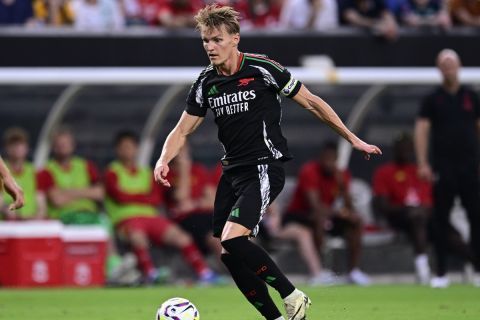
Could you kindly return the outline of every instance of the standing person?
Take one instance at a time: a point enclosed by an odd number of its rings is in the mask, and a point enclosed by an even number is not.
[[[269,205],[283,188],[285,175],[282,162],[292,159],[280,128],[281,111],[279,100],[281,95],[291,98],[325,122],[367,156],[382,153],[378,147],[365,143],[348,130],[330,106],[312,93],[299,81],[293,78],[285,67],[263,55],[242,53],[238,49],[240,35],[238,13],[230,7],[220,7],[210,5],[200,10],[196,16],[197,26],[200,32],[204,48],[210,60],[211,64],[203,70],[191,89],[187,99],[187,106],[175,128],[168,135],[155,168],[155,179],[168,188],[170,184],[166,178],[169,171],[169,162],[176,156],[190,134],[200,125],[209,108],[213,111],[218,129],[219,139],[224,146],[225,154],[222,159],[223,171],[216,194],[213,222],[214,236],[220,238],[223,249],[221,258],[241,291],[266,319],[284,319],[269,295],[266,283],[277,290],[284,301],[289,320],[306,319],[306,311],[311,303],[310,299],[290,282],[266,252],[249,239],[257,234],[258,224]]]
[[[433,214],[436,261],[436,275],[431,282],[432,287],[446,287],[450,284],[447,275],[447,251],[448,243],[446,235],[449,227],[449,219],[455,196],[460,196],[461,201],[467,213],[470,225],[470,243],[476,258],[475,266],[478,273],[480,266],[478,262],[480,252],[479,157],[480,109],[479,97],[469,88],[460,84],[458,74],[461,64],[460,59],[456,52],[450,49],[444,49],[437,55],[437,65],[442,75],[443,81],[442,85],[424,99],[415,126],[415,144],[418,167],[418,172],[421,178],[434,182],[433,191],[434,210]],[[432,159],[431,163],[428,158],[429,140],[431,134]]]
[[[180,250],[184,258],[196,273],[201,283],[212,284],[217,281],[217,276],[207,265],[192,238],[174,223],[158,213],[157,207],[162,201],[162,190],[154,181],[151,168],[136,166],[136,157],[138,153],[138,138],[134,132],[124,131],[116,135],[115,144],[117,159],[109,165],[105,175],[107,196],[106,207],[117,232],[126,238],[135,253],[146,283],[154,283],[160,280],[161,275],[155,267],[151,258],[149,251],[150,242],[156,245],[170,245]]]
[[[46,213],[46,200],[45,196],[42,192],[38,192],[38,177],[35,169],[32,163],[27,160],[29,149],[29,139],[28,134],[24,129],[17,127],[11,127],[6,130],[3,137],[3,142],[6,153],[6,157],[5,161],[11,173],[20,186],[24,190],[25,202],[25,206],[16,211],[8,210],[8,205],[13,202],[12,197],[5,194],[3,198],[0,196],[0,215],[3,213],[7,219],[12,220],[45,219]]]
[[[353,207],[351,194],[349,193],[351,176],[348,170],[339,170],[336,164],[338,156],[337,151],[337,145],[333,142],[327,142],[323,147],[318,158],[305,164],[301,167],[295,190],[291,201],[283,218],[284,227],[280,237],[294,240],[298,245],[303,258],[308,265],[311,275],[310,284],[315,285],[330,285],[335,283],[335,279],[330,272],[321,271],[320,253],[324,243],[325,233],[344,237],[348,250],[348,274],[347,279],[349,283],[365,286],[370,284],[370,278],[359,268],[361,253],[363,223],[361,218]]]

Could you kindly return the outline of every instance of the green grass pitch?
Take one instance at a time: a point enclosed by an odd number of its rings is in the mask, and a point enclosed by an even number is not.
[[[37,289],[26,290],[0,289],[0,320],[23,320],[27,319],[46,320],[153,320],[157,306],[166,299],[177,296],[189,299],[195,303],[201,314],[201,320],[257,320],[262,319],[234,287],[193,288],[155,287],[153,288],[123,289]],[[364,288],[348,286],[325,288],[303,288],[314,301],[307,319],[312,320],[469,320],[480,320],[480,289],[469,286],[453,286],[447,289],[432,289],[425,287],[402,285],[396,286],[375,286]],[[280,299],[275,299],[279,307],[283,310]]]

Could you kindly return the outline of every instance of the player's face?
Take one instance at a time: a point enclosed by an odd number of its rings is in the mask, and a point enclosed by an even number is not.
[[[138,148],[137,142],[130,138],[126,138],[121,141],[118,144],[116,148],[117,157],[118,157],[120,161],[125,162],[134,162],[137,154]]]
[[[60,134],[54,138],[53,145],[53,152],[56,158],[63,159],[70,157],[73,153],[75,148],[75,143],[72,135],[68,134]]]
[[[404,140],[406,141],[397,142],[394,147],[394,156],[395,162],[400,163],[406,163],[412,160],[413,150],[413,144],[414,143],[409,140]]]
[[[222,24],[220,28],[206,28],[202,27],[200,32],[204,48],[208,56],[210,61],[214,66],[218,66],[222,65],[230,58],[236,53],[239,41],[239,34],[232,34],[228,33],[225,26]]]
[[[337,160],[337,155],[336,151],[332,150],[324,150],[322,154],[320,160],[321,158],[321,162],[323,170],[328,174],[334,174],[337,168],[336,164]]]
[[[10,144],[6,146],[6,153],[9,160],[14,161],[24,161],[26,158],[28,154],[29,149],[27,143],[22,141],[18,141],[20,142],[15,142]]]

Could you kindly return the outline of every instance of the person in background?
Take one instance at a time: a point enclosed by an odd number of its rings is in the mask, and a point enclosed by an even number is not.
[[[195,22],[194,17],[196,12],[200,9],[203,4],[201,0],[159,0],[159,6],[157,15],[159,24],[164,27],[171,28],[195,28]]]
[[[212,182],[208,171],[204,166],[199,163],[192,161],[189,147],[185,145],[173,161],[169,177],[172,182],[172,188],[167,191],[166,203],[173,218],[178,224],[192,236],[195,242],[204,254],[212,253],[220,260],[221,245],[213,236],[212,218],[215,194],[215,186]]]
[[[389,40],[395,40],[398,35],[398,27],[395,19],[392,13],[387,8],[382,0],[340,0],[341,15],[340,15],[343,22],[349,25],[370,29],[373,34],[381,36]]]
[[[28,23],[33,18],[33,13],[32,4],[30,0],[0,0],[0,26],[13,25],[24,25]]]
[[[33,23],[39,26],[55,26],[53,27],[72,26],[74,19],[74,13],[72,9],[72,0],[34,0],[32,1],[34,16],[34,21]]]
[[[323,246],[326,233],[336,236],[341,236],[346,239],[348,250],[348,282],[359,285],[370,285],[370,278],[359,269],[361,250],[363,225],[360,217],[353,208],[351,196],[349,192],[350,172],[338,170],[336,163],[337,159],[337,145],[332,142],[326,142],[322,148],[318,159],[307,163],[301,167],[296,188],[292,199],[283,218],[283,229],[281,234],[283,238],[292,239],[298,243],[300,251],[310,270],[312,284],[332,284],[333,280],[329,274],[322,275],[319,252]]]
[[[445,4],[442,0],[404,0],[401,6],[401,18],[406,25],[413,27],[439,27],[447,31],[451,27],[452,23]]]
[[[126,239],[133,249],[146,283],[155,283],[161,280],[162,275],[153,263],[149,250],[150,243],[157,245],[170,245],[180,250],[184,258],[196,273],[200,283],[210,284],[216,282],[217,276],[207,265],[202,255],[191,237],[174,223],[159,213],[157,208],[163,201],[162,189],[154,182],[151,168],[137,166],[136,159],[138,148],[138,138],[136,134],[128,131],[117,133],[115,140],[115,148],[117,159],[109,165],[105,175],[107,197],[105,203],[107,211],[115,227],[116,231],[120,237]]]
[[[461,63],[460,58],[456,52],[450,49],[444,49],[437,56],[437,66],[442,76],[443,83],[423,100],[415,125],[415,148],[419,175],[422,179],[433,182],[433,232],[436,257],[436,276],[431,281],[431,286],[443,288],[449,286],[449,280],[447,276],[448,248],[448,232],[450,224],[450,213],[456,196],[460,197],[462,204],[466,211],[470,225],[470,244],[475,257],[474,264],[477,274],[474,280],[474,285],[480,285],[480,234],[479,163],[480,151],[479,147],[480,123],[480,103],[478,95],[471,89],[461,84],[459,78]],[[429,159],[429,146],[431,150],[432,159]]]
[[[412,242],[415,255],[414,262],[417,280],[420,284],[428,284],[430,280],[430,269],[427,252],[428,238],[428,223],[431,212],[431,186],[429,182],[420,179],[417,175],[417,167],[414,163],[413,139],[405,133],[395,139],[393,147],[393,161],[385,164],[376,169],[373,180],[373,190],[374,194],[373,205],[376,213],[385,218],[393,229],[403,231],[408,234]]]
[[[78,30],[91,30],[96,31],[119,30],[125,26],[125,19],[118,1],[116,0],[72,0],[72,9],[74,13],[74,28]]]
[[[450,12],[455,22],[461,25],[468,26],[476,27],[480,27],[480,1],[476,0],[451,0],[449,4],[450,8]]]
[[[283,28],[287,29],[308,30],[323,31],[335,29],[339,26],[338,15],[338,5],[336,0],[286,0],[281,11],[279,25]]]
[[[3,143],[6,153],[6,157],[5,162],[13,177],[17,182],[19,186],[23,189],[24,194],[25,204],[22,208],[15,211],[9,210],[9,206],[13,203],[13,197],[5,193],[0,199],[0,213],[8,220],[18,220],[41,219],[46,218],[46,199],[44,194],[38,191],[37,185],[38,181],[37,173],[32,163],[27,160],[29,149],[29,138],[28,134],[24,129],[17,127],[11,127],[6,130],[3,137]]]
[[[114,282],[123,269],[129,269],[129,266],[122,265],[122,260],[118,254],[112,238],[111,225],[107,217],[99,212],[98,203],[104,200],[104,190],[98,169],[92,162],[73,154],[76,146],[72,131],[63,126],[54,132],[52,138],[52,149],[53,157],[47,163],[45,167],[39,174],[39,190],[46,194],[48,205],[48,217],[60,221],[66,225],[101,225],[110,235],[108,246],[108,256],[106,264],[107,279]]]

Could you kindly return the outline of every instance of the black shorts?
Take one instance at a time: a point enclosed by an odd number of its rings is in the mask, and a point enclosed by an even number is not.
[[[282,226],[284,227],[289,224],[293,223],[301,225],[314,231],[314,221],[305,213],[286,213],[282,219]],[[328,220],[325,226],[324,230],[329,234],[334,237],[341,236],[345,233],[346,228],[348,224],[345,220],[336,216],[334,216]]]
[[[213,221],[214,237],[220,237],[227,221],[235,222],[243,226],[252,231],[250,236],[256,236],[258,232],[258,225],[266,211],[268,206],[278,195],[283,188],[285,181],[285,174],[282,162],[278,161],[273,163],[258,165],[236,167],[223,172],[216,193]]]
[[[212,231],[212,212],[197,212],[188,215],[188,216],[176,222],[181,226],[181,227],[191,235],[195,243],[202,253],[205,254],[209,253],[210,250],[208,246],[206,241],[208,236]]]

